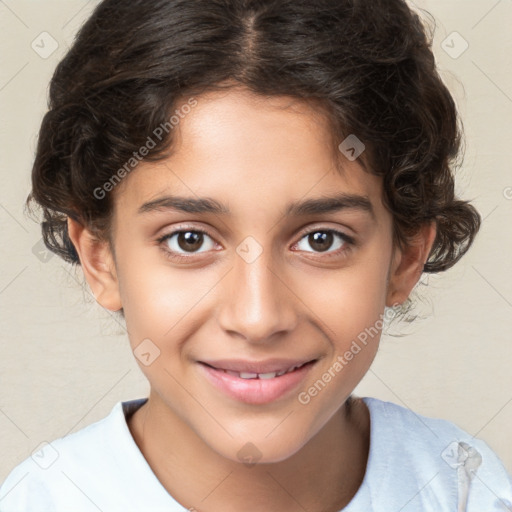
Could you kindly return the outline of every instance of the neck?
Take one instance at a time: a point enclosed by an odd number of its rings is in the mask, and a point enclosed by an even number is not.
[[[309,510],[321,512],[337,512],[347,505],[357,491],[364,477],[369,449],[370,418],[368,410],[362,399],[350,399],[339,409],[319,432],[294,455],[283,461],[249,466],[224,458],[209,447],[180,419],[168,413],[168,409],[152,392],[148,401],[128,419],[128,425],[136,443],[156,476],[173,498],[187,508],[203,512],[227,512],[243,510],[250,512],[264,510],[270,512],[286,510],[291,512]]]

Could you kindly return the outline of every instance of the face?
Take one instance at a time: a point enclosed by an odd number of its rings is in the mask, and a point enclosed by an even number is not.
[[[276,462],[292,456],[332,418],[367,371],[377,351],[383,310],[393,302],[388,278],[394,270],[395,254],[392,244],[392,219],[382,202],[382,179],[365,172],[357,161],[351,162],[340,153],[338,162],[333,159],[327,123],[308,106],[288,98],[260,98],[242,90],[199,96],[197,105],[179,122],[173,154],[164,162],[140,164],[117,189],[113,225],[115,264],[113,284],[117,289],[126,320],[131,346],[136,354],[145,353],[139,364],[151,385],[151,398],[162,414],[181,422],[217,453],[236,462],[248,442],[257,447],[262,462]]]

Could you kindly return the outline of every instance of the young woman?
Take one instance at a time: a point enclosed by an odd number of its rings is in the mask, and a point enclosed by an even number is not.
[[[480,216],[470,204],[455,197],[452,164],[459,151],[460,128],[453,100],[440,78],[422,23],[403,0],[131,0],[103,0],[86,23],[51,81],[50,106],[41,126],[30,199],[42,207],[45,244],[68,262],[80,264],[98,304],[125,317],[132,351],[151,386],[150,397],[117,403],[107,418],[52,443],[14,469],[0,488],[1,511],[239,511],[476,511],[512,510],[512,484],[501,462],[488,446],[447,421],[427,418],[392,403],[352,395],[374,359],[385,319],[407,306],[410,293],[423,272],[441,272],[453,266],[468,250],[480,226]]]

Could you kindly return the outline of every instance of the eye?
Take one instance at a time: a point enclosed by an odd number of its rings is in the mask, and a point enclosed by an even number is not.
[[[354,240],[344,233],[330,229],[316,229],[305,234],[295,246],[306,252],[323,253],[328,252],[329,255],[338,254],[346,250],[351,246],[354,245]],[[304,247],[308,245],[313,248],[313,252]],[[329,249],[334,249],[330,251]]]
[[[168,252],[172,258],[175,254],[178,258],[183,254],[196,254],[199,252],[206,252],[214,248],[215,244],[210,236],[206,232],[195,229],[180,229],[165,235],[158,240],[158,242],[164,245],[164,250]],[[199,251],[200,248],[205,248],[205,251]]]
[[[205,253],[212,250],[215,250],[216,244],[211,236],[205,231],[198,229],[182,228],[173,231],[161,237],[157,241],[168,258],[181,262],[191,261],[195,254]],[[353,238],[341,232],[331,229],[315,229],[304,234],[300,240],[292,247],[297,247],[300,251],[311,252],[318,254],[326,253],[326,257],[331,257],[343,255],[349,251],[356,243]],[[308,245],[314,250],[308,250],[306,245]]]

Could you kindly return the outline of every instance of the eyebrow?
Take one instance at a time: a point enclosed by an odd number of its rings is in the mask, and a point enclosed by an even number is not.
[[[342,193],[333,196],[329,196],[292,202],[286,206],[284,213],[285,217],[333,213],[344,210],[356,210],[368,213],[375,219],[375,213],[371,202],[367,196]],[[211,198],[195,198],[168,195],[145,203],[137,210],[139,214],[157,211],[163,211],[172,210],[185,213],[202,214],[230,215],[231,213],[228,207]]]

